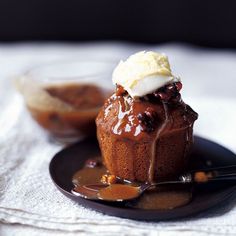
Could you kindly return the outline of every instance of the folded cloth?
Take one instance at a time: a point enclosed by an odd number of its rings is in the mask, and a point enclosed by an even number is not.
[[[184,235],[188,232],[196,233],[197,235],[208,234],[223,234],[227,232],[236,234],[236,229],[235,220],[236,214],[235,199],[223,204],[217,209],[212,210],[192,218],[184,219],[179,221],[161,222],[157,223],[151,222],[139,222],[131,220],[108,216],[86,208],[78,204],[67,198],[58,191],[52,182],[50,178],[48,169],[49,163],[54,154],[63,148],[61,145],[49,141],[45,132],[38,127],[31,118],[25,107],[21,98],[13,89],[10,89],[9,81],[4,80],[0,81],[0,93],[5,95],[1,97],[0,104],[1,108],[0,123],[0,222],[8,224],[16,224],[17,229],[23,229],[27,228],[33,234],[32,227],[38,228],[38,233],[48,232],[54,234],[60,234],[65,232],[87,234],[98,233],[102,235],[157,235],[157,232],[167,235],[175,235],[179,232]],[[233,136],[236,132],[235,117],[236,119],[236,99],[225,99],[211,96],[205,97],[200,98],[188,97],[184,98],[185,102],[190,104],[199,114],[199,118],[196,123],[195,130],[197,134],[222,144],[236,152],[236,143]]]

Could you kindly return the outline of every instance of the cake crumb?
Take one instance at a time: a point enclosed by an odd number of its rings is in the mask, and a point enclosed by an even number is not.
[[[197,182],[203,182],[201,183],[206,182],[213,176],[209,173],[206,173],[201,171],[197,172],[194,174],[194,180]]]
[[[117,179],[115,175],[104,174],[101,179],[101,182],[105,184],[113,184],[117,182]]]

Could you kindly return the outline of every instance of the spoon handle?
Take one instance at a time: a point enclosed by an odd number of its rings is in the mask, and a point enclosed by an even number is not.
[[[204,169],[203,170],[191,171],[190,174],[192,177],[193,182],[199,182],[217,181],[221,180],[222,181],[232,180],[236,180],[236,165],[231,165],[233,166],[226,166],[214,168]]]
[[[141,190],[145,190],[151,187],[156,186],[171,184],[178,184],[199,183],[205,183],[211,181],[232,181],[236,180],[236,165],[232,165],[230,166],[225,166],[213,168],[204,169],[191,171],[179,177],[179,180],[173,181],[168,181],[156,183],[149,184],[147,183],[141,186]]]
[[[181,180],[177,180],[175,181],[167,181],[155,183],[146,183],[142,185],[139,187],[141,192],[142,192],[152,187],[160,186],[163,185],[178,184],[183,184],[187,183],[187,182],[185,182]],[[189,183],[190,183],[189,181],[188,184]]]
[[[212,181],[217,180],[215,181],[219,180],[223,181],[226,180],[224,181],[231,180],[236,180],[236,173],[232,174],[227,174],[216,176],[210,179]]]
[[[214,175],[220,176],[226,174],[236,174],[236,165],[230,165],[228,166],[223,166],[217,167],[207,168],[195,170],[190,171],[191,174],[198,172],[213,172],[216,174]]]

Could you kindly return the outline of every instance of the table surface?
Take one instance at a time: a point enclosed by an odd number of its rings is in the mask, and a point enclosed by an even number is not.
[[[111,217],[86,209],[73,203],[58,192],[52,184],[48,175],[48,164],[52,156],[63,147],[59,145],[49,143],[44,133],[31,119],[26,111],[21,97],[14,89],[12,85],[12,79],[29,68],[38,64],[63,59],[81,59],[92,58],[102,60],[118,61],[137,51],[144,50],[154,50],[166,53],[169,57],[174,73],[181,76],[184,86],[182,94],[184,100],[194,108],[199,114],[199,118],[195,126],[195,133],[220,143],[236,153],[236,143],[234,137],[236,130],[235,120],[236,116],[236,75],[235,71],[236,65],[236,52],[232,50],[220,50],[206,49],[179,44],[168,44],[152,46],[137,44],[130,44],[119,42],[101,42],[96,43],[64,44],[60,43],[0,44],[0,103],[2,110],[0,117],[0,235],[73,235],[77,234],[84,235],[92,234],[103,235],[203,235],[207,234],[236,235],[235,215],[236,215],[235,201],[231,200],[216,210],[212,210],[206,214],[189,219],[177,221],[155,223],[139,222]]]

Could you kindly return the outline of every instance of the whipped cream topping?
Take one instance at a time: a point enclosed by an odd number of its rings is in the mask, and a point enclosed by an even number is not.
[[[172,74],[168,58],[165,54],[162,54],[151,51],[142,51],[132,55],[125,61],[121,61],[113,71],[112,79],[114,84],[120,85],[128,92],[131,97],[141,97],[153,92],[167,84],[173,83],[181,80]]]

